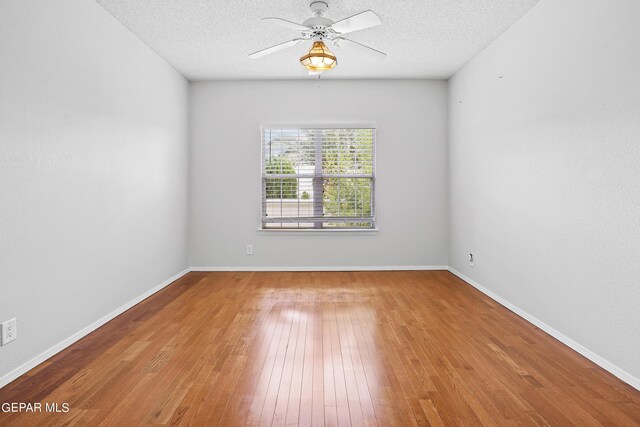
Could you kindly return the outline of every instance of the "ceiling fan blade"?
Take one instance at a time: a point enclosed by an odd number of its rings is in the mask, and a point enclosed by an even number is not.
[[[275,45],[249,54],[250,58],[256,59],[261,57],[278,51],[298,44],[304,41],[304,39],[298,38],[292,40]]]
[[[344,45],[353,47],[363,52],[374,55],[378,58],[382,59],[386,58],[387,54],[383,52],[378,50],[362,44],[353,40],[342,37],[336,37],[335,39],[340,43],[345,41]]]
[[[309,30],[309,27],[304,26],[300,24],[280,18],[272,17],[266,17],[261,20],[283,27],[296,30],[303,31]]]
[[[331,28],[338,33],[344,34],[357,31],[376,26],[381,24],[381,20],[377,14],[370,10],[365,11],[339,21],[331,25]]]

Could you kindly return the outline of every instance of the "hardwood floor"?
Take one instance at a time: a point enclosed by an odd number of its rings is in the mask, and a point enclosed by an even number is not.
[[[640,393],[447,272],[408,271],[404,272],[355,272],[191,273],[135,307],[0,390],[0,402],[44,402],[70,405],[69,413],[0,413],[0,425],[231,425],[461,425],[640,426]]]

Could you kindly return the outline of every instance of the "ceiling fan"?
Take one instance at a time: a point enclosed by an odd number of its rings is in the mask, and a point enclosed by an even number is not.
[[[386,57],[385,53],[347,38],[342,35],[376,26],[382,24],[379,16],[369,9],[352,16],[335,22],[325,16],[329,6],[325,1],[313,1],[310,6],[313,16],[300,24],[280,18],[272,17],[263,18],[262,21],[299,31],[300,37],[249,54],[250,58],[256,59],[283,49],[294,46],[309,40],[313,43],[311,49],[304,55],[300,59],[301,64],[308,70],[310,75],[316,75],[334,68],[337,64],[337,58],[327,47],[325,42],[329,42],[336,47],[348,45],[381,59]]]

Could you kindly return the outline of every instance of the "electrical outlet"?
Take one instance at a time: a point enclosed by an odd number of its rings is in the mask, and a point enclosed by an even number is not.
[[[468,261],[471,267],[472,266],[473,268],[474,264],[474,257],[473,253],[469,253],[468,256]]]
[[[1,324],[1,345],[5,345],[13,341],[17,338],[17,321],[15,317]]]
[[[248,255],[252,255],[254,254],[254,250],[253,245],[249,244],[247,245],[246,246],[246,254]]]

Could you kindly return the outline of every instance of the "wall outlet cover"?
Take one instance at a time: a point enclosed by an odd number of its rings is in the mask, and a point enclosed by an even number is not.
[[[6,321],[1,324],[1,345],[5,345],[17,339],[17,322],[16,318]]]

